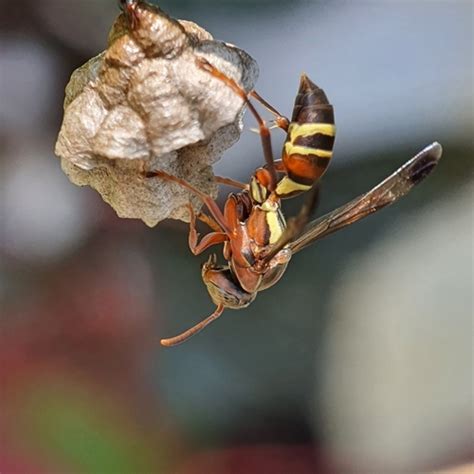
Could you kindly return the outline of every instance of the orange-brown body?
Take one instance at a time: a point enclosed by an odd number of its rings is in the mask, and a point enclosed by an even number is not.
[[[224,243],[223,257],[228,261],[231,270],[244,290],[249,293],[255,293],[274,284],[282,276],[290,257],[287,252],[282,252],[274,257],[269,263],[262,259],[271,245],[279,239],[285,228],[285,221],[281,212],[279,198],[272,194],[262,203],[257,202],[247,190],[238,193],[229,195],[224,210],[224,217],[229,227],[229,240]]]

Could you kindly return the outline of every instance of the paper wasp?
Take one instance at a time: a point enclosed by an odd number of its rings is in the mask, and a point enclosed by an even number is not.
[[[277,125],[288,132],[283,148],[281,161],[274,162],[271,148],[270,131],[243,89],[204,59],[198,61],[198,66],[226,84],[239,94],[258,121],[266,165],[256,170],[248,185],[226,178],[217,178],[218,183],[234,185],[242,190],[228,195],[223,212],[213,199],[183,180],[162,171],[146,172],[147,177],[158,177],[179,184],[201,199],[211,214],[196,216],[190,204],[189,246],[195,256],[214,245],[223,243],[223,255],[227,263],[220,266],[214,253],[202,267],[202,277],[210,295],[217,308],[211,315],[178,336],[160,340],[164,346],[173,346],[183,342],[200,331],[221,315],[225,308],[238,309],[247,307],[255,298],[258,292],[273,286],[281,278],[292,255],[316,241],[361,219],[394,202],[406,194],[432,172],[442,155],[442,146],[436,142],[428,146],[371,190],[329,213],[308,223],[317,199],[317,186],[312,186],[325,170],[331,156],[335,132],[332,109],[324,92],[303,74],[295,103],[291,122],[281,115],[255,92],[249,94],[275,114]],[[281,210],[281,199],[308,190],[309,195],[299,214],[286,223]],[[195,226],[197,216],[214,230],[200,240]]]

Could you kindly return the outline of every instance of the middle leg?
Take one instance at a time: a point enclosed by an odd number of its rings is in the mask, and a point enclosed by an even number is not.
[[[233,90],[237,95],[241,97],[257,121],[264,155],[267,166],[271,176],[270,191],[274,191],[277,183],[277,177],[274,162],[271,141],[270,130],[263,119],[249,100],[247,92],[242,88],[232,79],[216,68],[204,58],[200,57],[195,61],[199,67],[221,81]]]
[[[225,218],[214,199],[193,186],[184,180],[160,170],[156,170],[154,171],[149,171],[144,173],[147,178],[158,177],[162,179],[176,183],[187,189],[201,199],[201,200],[209,210],[212,216],[221,228],[223,232],[230,234],[230,230]]]
[[[250,92],[250,95],[262,104],[266,109],[272,113],[275,117],[274,123],[280,128],[287,132],[289,127],[290,122],[288,118],[280,114],[277,109],[276,109],[259,95],[255,90]]]
[[[215,176],[215,180],[217,183],[226,185],[237,188],[243,190],[247,189],[248,185],[239,181],[235,180],[231,178],[223,177],[219,176]]]

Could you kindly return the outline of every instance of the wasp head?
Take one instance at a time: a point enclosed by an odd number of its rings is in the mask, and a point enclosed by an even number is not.
[[[202,266],[202,277],[204,282],[213,301],[217,306],[222,305],[227,308],[238,309],[248,306],[256,297],[256,293],[249,293],[242,289],[242,288],[233,274],[228,265],[218,265],[216,255],[212,254],[207,261]]]

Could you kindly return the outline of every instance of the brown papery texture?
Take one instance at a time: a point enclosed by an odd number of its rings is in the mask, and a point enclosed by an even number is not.
[[[184,179],[204,192],[215,197],[217,190],[211,167],[238,139],[242,130],[243,101],[223,83],[198,67],[195,60],[201,56],[238,83],[247,91],[253,89],[258,73],[258,66],[248,54],[232,45],[214,40],[210,34],[193,22],[174,20],[156,7],[139,2],[136,12],[138,21],[133,31],[124,13],[118,16],[109,34],[107,49],[73,72],[65,94],[63,122],[54,151],[61,160],[62,168],[72,182],[78,185],[89,185],[98,191],[104,200],[112,206],[120,217],[139,218],[152,227],[165,218],[188,220],[187,203],[191,200],[197,209],[201,206],[200,201],[179,186],[154,178],[144,178],[144,172],[160,169]]]

